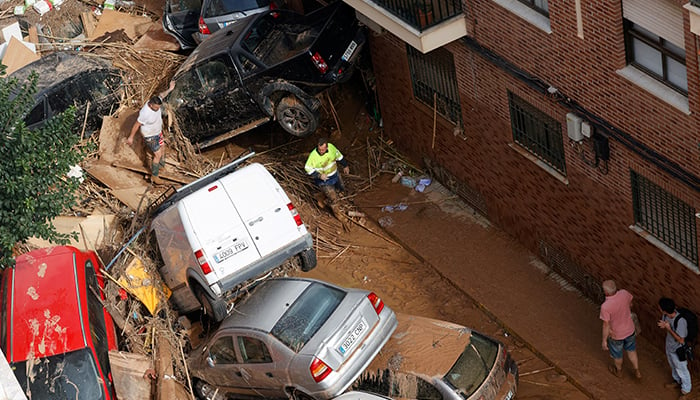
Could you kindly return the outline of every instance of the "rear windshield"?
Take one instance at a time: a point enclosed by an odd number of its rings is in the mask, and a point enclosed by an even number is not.
[[[101,400],[106,399],[102,384],[96,368],[95,361],[89,348],[85,348],[76,351],[33,360],[30,371],[26,370],[28,365],[27,361],[14,363],[12,368],[24,392],[34,399],[69,400]]]
[[[274,326],[270,333],[295,352],[299,352],[328,319],[338,306],[345,296],[346,292],[318,283],[312,283],[296,300]]]
[[[494,366],[498,355],[499,347],[498,343],[473,331],[470,342],[455,364],[445,376],[444,379],[447,383],[460,392],[465,399],[471,396],[482,384],[486,380]]]
[[[264,64],[270,66],[275,65],[296,55],[305,52],[314,42],[325,24],[325,20],[315,20],[311,26],[303,23],[302,16],[289,12],[270,13],[259,19],[247,33],[242,42],[244,49],[253,54]]]
[[[208,4],[203,12],[203,16],[206,18],[219,16],[239,12],[245,12],[269,6],[270,2],[269,0],[211,0]]]

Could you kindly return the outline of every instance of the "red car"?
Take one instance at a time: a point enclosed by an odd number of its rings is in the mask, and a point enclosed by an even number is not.
[[[99,270],[99,263],[95,252],[83,252],[73,247],[61,246],[31,251],[16,258],[16,267],[3,270],[0,336],[0,344],[21,386],[28,397],[34,400],[52,399],[116,400],[107,352],[117,349],[116,333],[113,322],[102,303],[104,282]]]

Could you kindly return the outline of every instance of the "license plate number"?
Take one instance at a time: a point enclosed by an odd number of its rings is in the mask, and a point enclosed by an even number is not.
[[[214,258],[217,263],[219,263],[244,250],[248,247],[247,243],[245,241],[241,241],[236,243],[232,246],[226,249],[225,249],[214,255]]]
[[[352,40],[349,46],[348,46],[343,55],[342,58],[343,61],[348,61],[349,59],[352,55],[357,47],[357,43],[353,41]]]
[[[364,333],[367,328],[366,321],[362,320],[351,330],[343,341],[338,349],[341,354],[345,355],[353,346]]]

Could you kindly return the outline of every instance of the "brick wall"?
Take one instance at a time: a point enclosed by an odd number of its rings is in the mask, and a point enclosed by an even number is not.
[[[569,143],[566,131],[566,114],[570,109],[550,96],[538,92],[471,49],[462,41],[456,41],[445,47],[454,54],[466,139],[453,135],[453,124],[439,116],[434,134],[432,109],[413,97],[405,43],[387,32],[370,40],[385,133],[418,164],[427,158],[450,171],[456,178],[481,194],[487,206],[489,218],[536,253],[542,241],[560,250],[570,259],[599,282],[611,278],[635,294],[639,313],[647,334],[656,335],[657,303],[659,297],[668,296],[700,312],[700,276],[628,228],[634,223],[629,169],[635,170],[700,211],[700,193],[640,156],[618,141],[610,140],[610,159],[607,173],[588,164],[593,158],[591,139],[577,145]],[[626,66],[620,1],[582,1],[584,39],[577,37],[574,1],[549,0],[551,33],[545,33],[489,0],[473,0],[469,16],[471,35],[480,44],[531,75],[554,87],[589,111],[653,149],[696,176],[700,175],[698,120],[698,69],[694,36],[689,33],[688,16],[685,12],[686,50],[691,114],[687,115],[631,83],[615,71]],[[508,105],[508,90],[561,123],[565,146],[566,180],[559,179],[525,156],[513,142]]]

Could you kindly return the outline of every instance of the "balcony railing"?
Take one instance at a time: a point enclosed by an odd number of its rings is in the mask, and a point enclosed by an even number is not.
[[[444,21],[462,13],[461,0],[370,0],[379,6],[387,10],[406,23],[420,31],[439,24]]]

